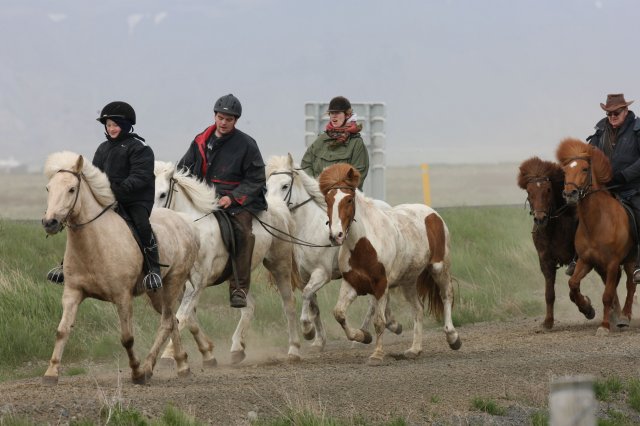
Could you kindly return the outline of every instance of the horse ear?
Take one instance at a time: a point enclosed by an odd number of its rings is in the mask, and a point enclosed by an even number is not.
[[[352,186],[357,187],[358,187],[360,179],[360,174],[352,165],[347,172],[347,177],[350,182],[352,182]]]
[[[81,172],[83,168],[84,160],[83,156],[81,155],[80,154],[74,166],[74,171],[77,172]]]
[[[288,153],[288,166],[292,168],[294,167],[294,161],[292,156],[291,153]]]

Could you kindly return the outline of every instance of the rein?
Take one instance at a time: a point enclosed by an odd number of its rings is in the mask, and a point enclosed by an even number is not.
[[[108,210],[112,208],[116,204],[115,202],[107,206],[96,216],[92,219],[84,223],[78,224],[69,223],[69,219],[77,203],[79,197],[80,189],[80,185],[83,179],[84,179],[84,175],[80,172],[75,172],[70,170],[62,169],[57,172],[58,173],[63,172],[73,174],[78,180],[75,192],[75,196],[74,201],[69,211],[66,215],[61,222],[62,228],[67,227],[71,229],[78,229],[82,227],[91,223],[96,220],[101,216]]]
[[[169,187],[166,200],[163,206],[165,208],[170,208],[171,203],[173,199],[174,192],[177,192],[177,189],[175,187],[177,180],[172,176],[170,179]]]

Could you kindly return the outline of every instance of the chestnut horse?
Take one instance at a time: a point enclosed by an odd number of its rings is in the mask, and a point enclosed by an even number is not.
[[[49,365],[43,378],[44,384],[53,385],[58,383],[62,354],[74,324],[79,304],[88,297],[110,302],[116,306],[121,328],[121,342],[128,355],[134,383],[146,383],[151,376],[161,347],[171,335],[175,346],[178,375],[188,375],[187,354],[181,344],[177,321],[174,312],[199,250],[199,240],[194,228],[178,214],[167,209],[153,209],[150,220],[159,244],[160,262],[170,266],[161,268],[164,285],[157,291],[144,291],[142,286],[143,270],[143,255],[126,222],[111,207],[116,203],[107,176],[79,155],[67,151],[51,154],[47,159],[44,171],[49,180],[47,187],[48,195],[46,212],[41,222],[47,234],[54,234],[67,227],[67,241],[63,264],[65,280],[62,298],[63,314],[57,329],[55,345]],[[142,366],[133,349],[132,298],[146,292],[156,312],[161,313],[161,322],[152,346]]]
[[[371,343],[372,337],[366,330],[349,328],[345,311],[358,295],[371,295],[375,304],[374,325],[376,333],[376,349],[369,358],[369,365],[380,365],[384,357],[382,337],[386,324],[386,311],[390,287],[399,287],[412,308],[414,321],[412,346],[404,352],[405,358],[415,358],[422,352],[422,323],[425,298],[429,298],[429,310],[439,318],[444,318],[444,330],[447,342],[452,349],[460,349],[461,341],[452,321],[453,289],[451,278],[450,239],[448,230],[442,218],[431,208],[422,204],[403,204],[392,208],[382,207],[357,189],[360,177],[359,172],[349,164],[339,163],[326,168],[319,177],[320,190],[324,194],[329,222],[329,237],[334,244],[339,245],[338,264],[342,277],[339,299],[334,309],[334,317],[343,328],[348,339],[363,343]]]
[[[602,322],[597,334],[609,333],[610,328],[609,316],[617,303],[617,286],[621,276],[620,265],[623,265],[627,278],[626,282],[627,294],[621,316],[618,320],[618,327],[628,327],[632,312],[632,305],[635,289],[633,278],[635,259],[635,242],[631,234],[629,219],[625,208],[607,189],[605,185],[613,176],[609,161],[604,153],[595,147],[576,139],[564,139],[557,148],[557,157],[565,174],[564,196],[568,204],[577,205],[577,210],[579,222],[575,238],[575,247],[578,255],[578,259],[574,273],[569,280],[570,298],[587,318],[592,319],[595,314],[589,298],[580,293],[580,281],[594,268],[603,279],[605,288],[602,298],[604,308]]]
[[[546,315],[543,324],[544,329],[551,329],[554,324],[554,310],[556,271],[561,266],[569,264],[575,255],[574,240],[576,230],[578,223],[575,206],[567,204],[563,197],[564,174],[560,166],[556,163],[542,160],[537,157],[533,157],[521,163],[517,180],[518,186],[527,192],[527,198],[534,221],[532,232],[533,242],[539,257],[540,268],[545,280]]]

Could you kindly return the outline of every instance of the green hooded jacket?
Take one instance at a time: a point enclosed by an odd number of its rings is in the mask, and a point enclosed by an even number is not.
[[[332,164],[341,163],[349,163],[359,171],[361,175],[359,189],[362,190],[363,184],[368,173],[369,165],[369,157],[367,149],[362,139],[359,134],[351,136],[349,140],[332,148],[330,143],[335,140],[328,136],[326,132],[322,132],[310,147],[308,147],[301,161],[301,168],[312,177],[317,178],[324,169]]]

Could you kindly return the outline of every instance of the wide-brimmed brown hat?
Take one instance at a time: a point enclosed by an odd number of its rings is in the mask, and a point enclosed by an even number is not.
[[[625,99],[623,94],[608,94],[607,97],[606,104],[600,103],[602,109],[608,112],[614,111],[620,108],[628,106],[633,103],[633,100],[628,102]]]

